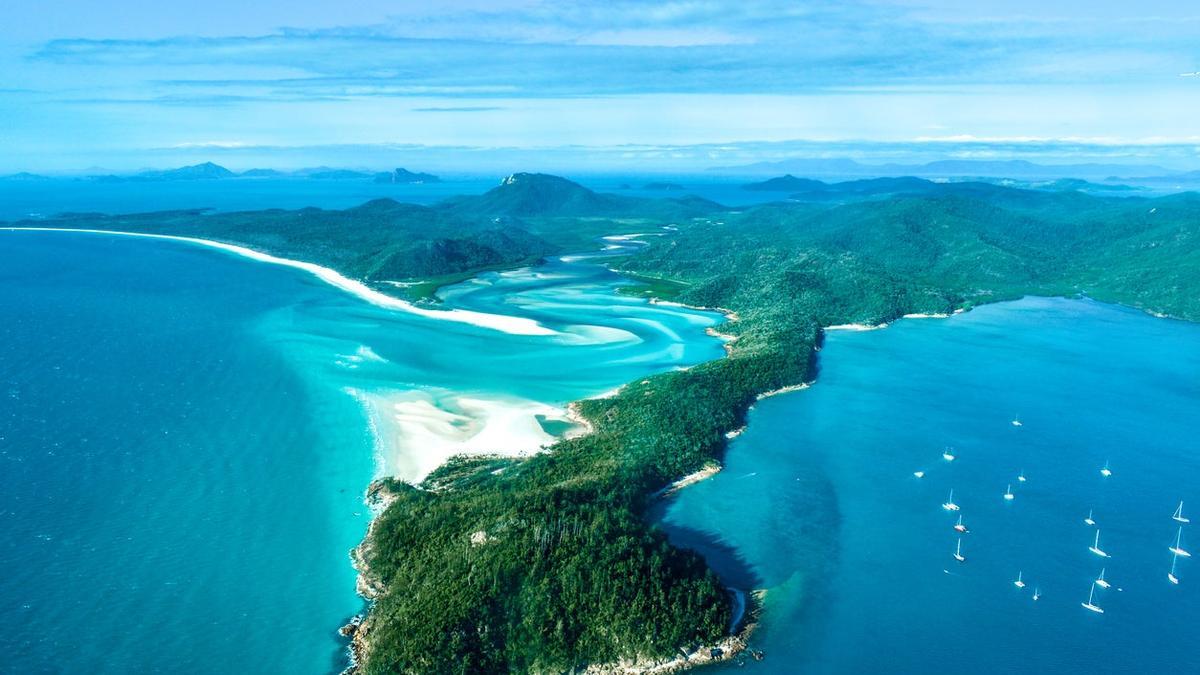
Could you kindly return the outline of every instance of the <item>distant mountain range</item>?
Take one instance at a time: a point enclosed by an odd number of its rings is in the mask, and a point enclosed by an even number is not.
[[[906,164],[892,163],[875,165],[844,159],[792,159],[710,169],[709,172],[743,176],[788,174],[803,177],[860,177],[913,176],[931,178],[971,178],[976,177],[1030,179],[1074,178],[1096,180],[1135,180],[1121,177],[1136,176],[1150,177],[1141,180],[1172,180],[1190,176],[1190,180],[1200,180],[1200,171],[1184,173],[1153,165],[1086,163],[1054,165],[1038,164],[1024,160],[943,160],[920,164]]]
[[[238,173],[210,161],[199,164],[164,170],[147,170],[132,174],[106,174],[88,175],[83,179],[104,182],[143,182],[213,180],[246,178],[251,179],[274,178],[305,178],[321,180],[372,180],[377,183],[412,184],[440,182],[440,178],[434,174],[414,172],[400,167],[389,172],[373,172],[325,167],[309,168],[286,172],[273,169],[257,168]],[[28,180],[48,180],[48,177],[25,172],[0,177],[4,181]]]

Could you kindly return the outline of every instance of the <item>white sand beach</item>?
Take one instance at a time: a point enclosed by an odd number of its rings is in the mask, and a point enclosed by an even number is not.
[[[90,229],[9,227],[0,229],[11,231],[31,231],[79,233],[137,237],[174,241],[210,247],[262,262],[286,266],[306,271],[329,284],[354,295],[376,306],[407,312],[433,319],[463,323],[511,334],[548,336],[560,334],[531,319],[470,311],[461,309],[443,310],[427,309],[385,294],[371,288],[359,281],[348,278],[334,270],[311,263],[278,257],[238,245],[192,237]]]

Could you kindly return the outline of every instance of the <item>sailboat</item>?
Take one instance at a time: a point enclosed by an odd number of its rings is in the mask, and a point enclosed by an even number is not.
[[[1027,479],[1025,475],[1023,469],[1018,476],[1017,479],[1020,482],[1026,482]]]
[[[926,472],[918,470],[920,471],[916,471],[912,474],[917,478],[923,478]]]
[[[1188,523],[1191,521],[1182,515],[1182,510],[1183,502],[1181,501],[1178,506],[1172,517],[1175,521],[1182,523]]]
[[[1009,484],[1004,495],[1004,499],[1010,501],[1014,499],[1014,495],[1011,490],[1011,484]]]
[[[1099,586],[1106,589],[1112,585],[1105,579],[1105,573],[1106,569],[1103,567],[1095,583]]]
[[[955,456],[952,448],[947,446],[944,450],[942,455],[944,460],[950,462],[955,460]]]
[[[1168,548],[1177,556],[1191,557],[1191,553],[1181,548],[1181,542],[1182,526],[1180,526],[1177,535],[1177,540],[1174,546]]]
[[[1112,475],[1112,472],[1109,466],[1109,462],[1106,460],[1105,466],[1100,470],[1101,476],[1108,477]]]
[[[1176,567],[1177,563],[1178,555],[1174,555],[1173,558],[1171,569],[1167,576],[1169,581],[1173,584],[1179,585],[1179,581],[1176,575]]]
[[[957,531],[961,533],[966,533],[970,530],[963,524],[963,517],[960,512],[957,523],[952,527]]]
[[[1088,516],[1084,520],[1085,524],[1089,526],[1095,526],[1095,521],[1093,518],[1093,510],[1090,509]]]
[[[1014,586],[1020,588],[1024,588],[1026,584],[1024,583],[1023,578],[1023,572],[1019,571],[1018,575],[1018,579],[1013,582]]]
[[[1013,420],[1011,422],[1012,426],[1016,427],[1020,427],[1024,425],[1022,423],[1019,419],[1019,415],[1015,415]]]
[[[948,501],[942,505],[942,508],[948,511],[958,511],[960,507],[953,501],[953,489],[951,489],[949,495]]]
[[[962,555],[961,550],[961,536],[958,540],[956,551],[953,556],[957,561],[961,562],[965,562],[965,556]]]
[[[1094,592],[1096,584],[1094,581],[1089,592],[1089,597],[1087,601],[1081,604],[1084,608],[1097,613],[1104,613],[1104,610],[1098,606],[1094,604]]]
[[[1031,598],[1035,601],[1039,600],[1041,596],[1039,588],[1035,586],[1035,589]]]
[[[1106,552],[1099,548],[1099,537],[1100,533],[1097,529],[1095,540],[1093,546],[1088,548],[1090,551],[1099,556],[1104,558],[1111,557]]]

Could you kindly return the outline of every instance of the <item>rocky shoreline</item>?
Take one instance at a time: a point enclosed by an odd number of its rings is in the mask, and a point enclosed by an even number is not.
[[[343,675],[356,675],[369,650],[368,638],[371,626],[370,606],[386,589],[381,581],[372,573],[368,562],[371,556],[374,538],[374,532],[378,518],[398,496],[390,490],[387,480],[376,480],[371,483],[367,491],[365,500],[373,516],[363,539],[350,553],[351,562],[357,572],[356,592],[369,603],[363,614],[352,617],[350,621],[339,629],[339,634],[350,640],[349,647],[350,666],[343,671]]]
[[[680,649],[678,655],[670,658],[648,658],[623,660],[613,663],[591,665],[577,672],[578,675],[665,675],[684,672],[694,668],[737,660],[745,655],[758,662],[765,658],[764,653],[749,646],[749,642],[757,626],[766,590],[756,590],[747,595],[745,613],[736,632],[711,645],[699,645],[688,650]]]

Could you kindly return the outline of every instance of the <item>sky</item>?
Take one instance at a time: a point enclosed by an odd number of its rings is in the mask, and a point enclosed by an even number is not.
[[[509,169],[684,170],[794,157],[850,157],[869,162],[967,158],[1025,158],[1054,163],[1085,161],[1153,163],[1174,168],[1200,169],[1200,74],[1200,27],[1200,3],[1178,0],[841,1],[677,0],[664,2],[503,0],[430,2],[293,0],[179,2],[172,0],[0,0],[0,171],[62,172],[164,167],[210,160],[235,168],[328,165],[488,172]]]

